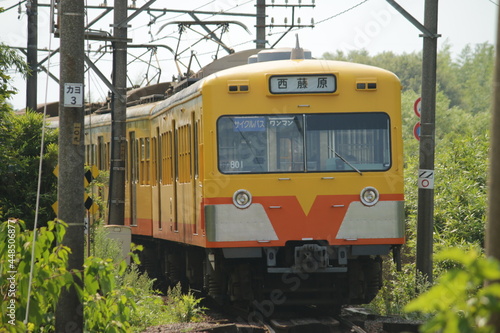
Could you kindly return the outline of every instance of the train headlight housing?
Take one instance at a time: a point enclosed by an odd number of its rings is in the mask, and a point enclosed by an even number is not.
[[[373,187],[366,187],[361,191],[360,198],[363,204],[367,206],[372,206],[376,204],[379,200],[379,193],[377,189]]]
[[[252,196],[249,191],[242,189],[238,189],[233,195],[233,202],[235,206],[241,209],[247,208],[252,202]]]

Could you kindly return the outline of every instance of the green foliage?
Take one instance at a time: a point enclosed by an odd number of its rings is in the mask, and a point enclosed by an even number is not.
[[[384,68],[395,73],[401,80],[404,91],[420,91],[421,79],[421,64],[422,62],[420,53],[405,53],[398,55],[392,52],[384,52],[372,57],[366,50],[354,50],[345,55],[342,51],[337,51],[335,54],[327,53],[323,54],[323,58],[326,59],[353,62]]]
[[[2,182],[0,189],[0,222],[12,217],[22,218],[26,223],[28,228],[32,228],[34,219],[38,176],[38,158],[40,153],[41,131],[43,124],[43,116],[34,112],[28,112],[24,115],[15,115],[7,100],[18,90],[10,84],[11,77],[6,73],[14,69],[25,75],[29,75],[29,68],[18,52],[0,43],[0,141],[2,145],[0,152],[0,175]],[[39,216],[41,220],[46,221],[53,219],[54,215],[51,206],[56,200],[56,179],[51,173],[57,161],[57,133],[49,129],[46,134],[46,144],[43,169]]]
[[[443,142],[436,161],[436,170],[439,170],[439,176],[440,180],[436,187],[435,204],[435,228],[438,233],[445,234],[447,238],[454,239],[456,243],[460,243],[462,239],[468,243],[474,243],[480,246],[484,245],[484,229],[486,218],[487,194],[487,168],[489,141],[487,135],[482,134],[463,136],[454,136]]]
[[[43,126],[43,115],[30,111],[23,115],[16,115],[12,112],[3,114],[0,121],[4,121],[0,127],[0,136],[2,140],[2,149],[0,153],[0,175],[2,179],[2,185],[0,189],[0,221],[12,217],[19,217],[26,221],[28,228],[32,230],[35,217],[36,196],[38,181],[39,160],[41,137],[41,130]],[[57,199],[57,179],[52,173],[57,163],[57,131],[47,129],[45,136],[45,149],[43,158],[41,191],[39,217],[40,221],[49,221],[55,217],[51,206]]]
[[[487,43],[475,45],[474,48],[469,45],[463,49],[458,59],[459,71],[458,76],[464,79],[458,81],[460,84],[461,99],[460,106],[474,114],[490,109],[492,100],[491,97],[493,91],[492,87],[494,68],[494,57],[495,53],[494,46]]]
[[[117,241],[107,237],[107,230],[101,224],[95,228],[93,255],[111,259],[98,263],[109,268],[109,276],[117,276],[113,282],[116,294],[111,294],[106,297],[100,294],[90,299],[87,304],[89,313],[93,313],[97,311],[104,311],[99,323],[111,323],[105,327],[94,323],[93,327],[98,330],[111,329],[111,325],[118,324],[118,320],[113,320],[106,311],[107,302],[113,303],[116,297],[120,296],[122,300],[132,300],[134,304],[133,311],[127,313],[127,317],[122,319],[120,327],[113,327],[113,329],[127,329],[134,332],[142,332],[148,327],[182,321],[195,321],[201,319],[202,309],[197,305],[201,300],[195,299],[192,294],[182,295],[179,287],[168,297],[169,301],[166,305],[163,299],[153,288],[154,280],[148,277],[147,273],[141,273],[137,263],[131,264],[123,273],[119,271],[121,263],[121,250]],[[109,264],[114,262],[114,274],[111,274],[113,266]]]
[[[490,109],[492,88],[491,84],[493,76],[494,56],[494,46],[484,42],[473,47],[469,45],[462,50],[461,54],[454,58],[451,53],[449,44],[443,45],[437,56],[437,83],[439,90],[445,94],[449,100],[452,107],[458,107],[473,114],[481,113]],[[341,51],[323,54],[324,59],[356,62],[384,68],[395,73],[400,78],[404,92],[409,91],[419,93],[421,89],[422,73],[422,56],[421,52],[397,54],[390,52],[384,52],[371,57],[367,50],[355,50],[345,54]]]
[[[450,332],[473,333],[494,332],[493,328],[488,325],[489,315],[500,312],[500,284],[496,282],[483,286],[486,281],[498,281],[500,277],[500,263],[490,258],[484,258],[478,250],[462,251],[455,249],[450,249],[436,256],[437,259],[456,262],[459,266],[449,270],[439,278],[438,284],[405,307],[408,312],[419,312],[433,315],[433,317],[422,326],[421,331],[426,333],[441,332],[445,333]]]
[[[79,290],[79,293],[83,300],[84,304],[84,309],[85,327],[87,331],[94,332],[129,332],[131,327],[130,320],[133,312],[136,308],[135,298],[136,292],[133,287],[125,287],[117,288],[117,281],[116,268],[111,259],[103,259],[90,256],[85,262],[83,275],[79,273],[78,277],[83,280],[85,291]],[[118,276],[123,276],[127,267],[125,261],[121,261],[118,267]]]
[[[173,316],[173,322],[195,322],[200,321],[203,317],[204,312],[205,308],[200,306],[199,304],[203,299],[197,299],[190,291],[186,294],[182,294],[182,289],[180,283],[173,288],[169,288],[167,296],[168,296],[168,304],[170,311]]]
[[[106,215],[107,207],[107,202],[104,194],[109,185],[109,180],[110,172],[106,170],[99,170],[98,174],[86,188],[85,190],[87,194],[91,197],[93,201],[98,207],[98,214],[96,214],[100,220],[104,220]],[[85,171],[90,170],[90,166],[85,166]]]
[[[421,319],[421,316],[416,316],[413,314],[409,314],[404,311],[405,306],[412,300],[416,298],[420,293],[428,289],[430,285],[417,271],[414,263],[410,263],[402,267],[402,271],[397,271],[395,265],[391,259],[384,262],[384,284],[375,299],[369,304],[369,308],[382,315],[396,315],[414,319]]]
[[[92,245],[91,250],[92,256],[99,258],[103,258],[110,259],[113,263],[118,264],[122,259],[122,253],[121,246],[118,241],[114,239],[110,239],[108,235],[108,231],[101,225],[97,222],[98,223],[94,223],[95,227],[91,233],[92,239]]]
[[[140,274],[137,267],[138,261],[137,255],[131,253],[134,264],[128,268],[124,260],[103,259],[92,256],[85,260],[83,271],[67,271],[68,256],[72,253],[69,248],[58,244],[62,243],[66,230],[66,224],[60,221],[56,222],[50,221],[47,226],[38,229],[35,250],[35,256],[28,322],[23,324],[26,311],[33,235],[33,231],[25,229],[25,223],[19,220],[11,220],[0,225],[0,293],[5,296],[0,299],[1,314],[0,319],[0,332],[55,332],[55,310],[61,291],[65,288],[75,287],[84,303],[85,331],[94,332],[141,332],[145,327],[171,321],[174,316],[169,312],[160,297],[153,295],[153,282],[145,274]],[[75,278],[84,281],[83,291],[75,282]],[[139,246],[133,246],[132,253],[143,249]],[[146,317],[147,313],[155,316]],[[192,314],[190,319],[197,318]]]
[[[5,296],[0,299],[1,314],[10,314],[0,316],[0,324],[9,332],[23,332],[27,331],[54,332],[54,311],[61,291],[73,284],[73,274],[67,270],[67,261],[70,254],[70,249],[61,245],[53,245],[57,242],[60,243],[65,234],[66,226],[63,222],[49,222],[47,226],[40,228],[37,236],[35,248],[35,263],[33,269],[28,324],[23,323],[26,314],[30,272],[32,254],[33,232],[25,229],[24,221],[16,220],[10,220],[0,225],[0,294]]]
[[[16,93],[17,89],[10,84],[11,78],[6,72],[14,68],[24,75],[29,75],[29,68],[21,55],[13,49],[10,48],[4,44],[0,42],[0,114],[6,111],[11,110],[11,107],[7,104],[7,100],[14,94]]]

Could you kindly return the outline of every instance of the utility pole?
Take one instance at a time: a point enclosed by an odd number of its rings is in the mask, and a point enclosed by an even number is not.
[[[84,0],[66,0],[60,2],[59,14],[60,18],[60,90],[59,113],[59,165],[58,188],[58,218],[69,225],[62,245],[70,247],[72,252],[69,256],[68,269],[82,270],[84,254],[84,218],[85,214],[84,201],[84,107],[84,89],[83,85],[84,79]],[[62,292],[56,310],[55,332],[83,332],[83,304],[74,287]]]
[[[112,101],[111,158],[109,207],[109,217],[108,224],[124,225],[125,191],[125,165],[126,133],[126,86],[127,64],[127,0],[116,0],[114,10],[113,54],[113,85],[115,89],[112,95]]]
[[[38,39],[38,5],[37,0],[28,0],[26,5],[27,11],[27,28],[28,32],[27,41],[27,62],[31,73],[27,76],[26,97],[26,109],[37,110],[37,67],[38,61],[37,57]]]
[[[256,49],[264,49],[266,46],[266,38],[265,34],[266,24],[266,0],[257,0],[256,7]]]
[[[500,206],[498,203],[500,200],[500,53],[500,20],[500,11],[498,15],[497,32],[497,46],[494,83],[493,112],[491,130],[490,160],[488,188],[489,186],[488,210],[486,232],[485,239],[487,256],[500,260],[500,244],[497,242],[500,235]],[[494,332],[500,332],[500,314],[496,312],[491,313],[490,324],[495,328]],[[497,281],[491,281],[487,283],[500,283]]]
[[[425,0],[424,26],[393,0],[385,0],[422,32],[423,42],[422,85],[420,144],[419,176],[417,231],[417,255],[416,262],[417,270],[431,283],[433,279],[433,266],[434,190],[434,167],[435,145],[435,121],[436,85],[437,40],[440,36],[437,32],[438,6],[438,0]]]
[[[429,282],[433,282],[433,254],[434,204],[434,188],[433,184],[434,176],[435,142],[435,117],[436,95],[436,74],[437,52],[437,37],[438,0],[425,0],[424,24],[425,28],[431,32],[431,36],[424,35],[423,45],[422,86],[421,128],[420,137],[419,183],[418,198],[417,237],[417,254],[416,265],[417,269]],[[428,179],[426,183],[420,180]]]

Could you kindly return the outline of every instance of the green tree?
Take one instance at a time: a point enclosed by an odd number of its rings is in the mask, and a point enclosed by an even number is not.
[[[9,70],[15,69],[24,75],[29,75],[29,68],[20,55],[14,50],[10,48],[2,43],[0,43],[0,115],[6,111],[11,110],[11,106],[8,104],[8,100],[11,96],[17,92],[17,89],[10,84],[11,78],[8,74]],[[4,10],[0,7],[0,13]]]
[[[491,106],[492,86],[494,67],[494,46],[487,43],[475,45],[474,49],[471,45],[464,48],[461,53],[458,60],[459,68],[457,72],[459,76],[460,90],[462,98],[460,106],[469,111],[475,114],[483,111],[490,110]]]
[[[0,151],[0,164],[5,164],[5,162],[10,153],[6,148],[12,138],[9,133],[10,133],[12,127],[10,115],[12,112],[12,106],[8,103],[8,99],[16,93],[16,89],[10,84],[11,78],[7,73],[13,68],[24,74],[28,74],[28,66],[16,52],[0,42],[0,143],[2,144],[2,148]],[[0,7],[0,13],[4,10]]]
[[[29,111],[22,115],[16,115],[10,111],[4,116],[8,123],[8,133],[4,133],[6,138],[2,145],[3,151],[0,166],[0,175],[2,179],[2,185],[0,189],[0,219],[15,217],[24,219],[28,227],[32,228],[35,217],[36,196],[38,184],[39,159],[42,129],[44,123],[42,114]],[[51,206],[56,200],[57,186],[57,179],[52,173],[57,163],[57,131],[46,128],[45,139],[45,147],[43,159],[41,191],[39,215],[40,221],[48,221],[54,218],[54,213]]]
[[[29,74],[28,68],[19,53],[0,43],[0,140],[1,144],[0,155],[0,176],[2,180],[0,188],[0,219],[4,220],[10,217],[18,217],[24,219],[30,228],[33,224],[35,211],[38,169],[38,160],[40,152],[41,132],[43,125],[43,116],[30,111],[23,115],[15,115],[8,100],[17,90],[10,84],[11,78],[8,73],[14,69],[25,75]],[[40,220],[47,221],[53,219],[54,215],[50,206],[56,199],[55,177],[51,174],[57,158],[57,132],[48,129],[46,137],[46,145],[42,178]]]

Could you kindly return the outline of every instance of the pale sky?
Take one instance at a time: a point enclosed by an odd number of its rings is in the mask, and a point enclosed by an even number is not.
[[[315,8],[303,7],[294,9],[295,23],[300,16],[301,24],[310,25],[313,18],[315,27],[292,30],[281,39],[275,47],[294,47],[296,34],[298,34],[301,46],[312,51],[313,57],[320,57],[326,52],[367,49],[371,56],[388,50],[398,54],[420,51],[423,43],[419,30],[384,0],[314,0]],[[468,44],[472,46],[486,42],[495,44],[498,4],[498,0],[439,0],[438,33],[442,35],[438,40],[438,45],[449,44],[455,56]],[[255,14],[255,0],[188,0],[184,6],[181,2],[158,0],[150,7],[221,12],[215,16],[196,14],[201,21],[227,20],[240,22],[248,28],[250,34],[238,25],[229,25],[229,31],[222,36],[222,41],[237,51],[255,48],[255,18],[223,15],[223,12]],[[177,21],[193,21],[192,17],[186,14],[170,13],[163,15],[155,11],[156,23],[148,27],[148,22],[153,18],[144,12],[130,22],[129,37],[133,39],[132,44],[164,44],[175,50],[177,45],[178,29],[176,24],[167,25],[159,32],[160,28],[167,23]],[[0,15],[0,41],[9,46],[26,47],[27,23],[25,2],[19,15],[17,6]],[[193,50],[201,66],[210,62],[217,47],[215,43],[207,41],[197,42],[199,34],[187,30],[181,39],[180,50],[186,50],[181,57],[182,62],[187,65],[190,59],[186,58]],[[172,54],[164,49],[159,49],[158,53],[152,56],[143,49],[130,49],[131,53],[147,62],[152,59],[153,63],[161,68],[161,81],[169,81],[177,72]],[[39,49],[56,49],[59,45],[59,39],[50,37],[49,27],[50,17],[49,7],[39,7]],[[50,102],[59,100],[57,85],[42,72],[38,76],[38,103]],[[103,101],[108,90],[92,72],[86,79],[86,95],[94,101]],[[268,7],[266,23],[283,24],[286,16],[288,25],[292,23],[292,8]],[[424,0],[396,0],[402,7],[423,24]],[[16,109],[25,107],[26,80],[11,72],[19,92],[11,101]],[[146,74],[147,64],[134,62],[129,66],[128,73],[132,83],[140,82]],[[113,16],[110,12],[91,28],[111,32]],[[269,45],[276,43],[287,29],[275,27],[266,31]],[[105,55],[96,64],[109,79],[111,64],[111,55]],[[313,0],[266,0],[267,4],[285,5],[284,3],[310,5]],[[59,55],[50,60],[50,70],[54,75],[59,76]],[[19,0],[0,0],[0,7],[8,8],[17,4]],[[92,21],[103,10],[88,10],[87,22]],[[93,51],[97,51],[105,43],[93,41],[88,43]],[[87,5],[98,5],[106,0],[86,0]],[[136,0],[136,7],[141,7],[147,0]],[[46,58],[47,52],[39,52],[39,60]],[[157,71],[150,71],[147,77],[152,78]],[[219,58],[228,53],[220,50]],[[196,61],[193,69],[197,71],[199,67]],[[41,4],[50,0],[37,0]],[[108,0],[107,4],[112,5],[114,0]],[[90,58],[97,59],[95,52]],[[201,33],[202,29],[192,27]],[[128,56],[130,62],[134,57]],[[215,34],[220,35],[220,29]]]

